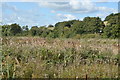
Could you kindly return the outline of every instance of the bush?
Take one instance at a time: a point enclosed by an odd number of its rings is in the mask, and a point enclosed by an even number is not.
[[[81,38],[98,38],[102,37],[98,34],[85,34],[81,35]]]

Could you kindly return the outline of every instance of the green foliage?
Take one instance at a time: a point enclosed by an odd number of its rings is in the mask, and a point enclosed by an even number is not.
[[[20,26],[19,25],[15,23],[16,24],[7,25],[3,25],[2,28],[2,35],[5,36],[15,36],[19,34],[21,34],[22,30]]]
[[[100,38],[102,37],[98,34],[85,34],[81,35],[81,38]]]
[[[85,19],[84,17],[84,21],[83,19],[84,23],[85,33],[99,33],[101,28],[102,28],[104,24],[103,23],[99,17],[86,17]]]
[[[10,25],[3,25],[2,28],[2,36],[10,36]]]
[[[88,37],[93,38],[100,37],[100,38],[104,37],[102,38],[118,38],[119,36],[119,26],[118,17],[119,13],[115,14],[110,14],[110,15],[106,17],[104,21],[100,20],[102,19],[98,17],[86,17],[82,20],[84,21],[76,20],[74,20],[59,22],[54,25],[43,26],[37,27],[39,26],[32,26],[30,30],[29,31],[28,26],[24,26],[21,28],[18,24],[4,25],[2,27],[2,35],[5,36],[29,36],[27,35],[32,36],[36,36],[53,38],[77,38],[79,39],[81,34],[82,35],[84,36],[82,37],[90,38]],[[98,35],[100,36],[95,36]]]
[[[79,34],[75,34],[77,35],[73,37],[76,39],[80,39],[81,37],[81,35]]]
[[[55,27],[52,25],[48,25],[48,27]]]
[[[21,37],[16,38],[16,37],[12,38],[4,37],[2,47],[3,45],[2,54],[2,77],[5,78],[69,78],[74,78],[78,77],[80,78],[84,78],[86,74],[90,77],[88,78],[97,78],[95,77],[102,78],[106,78],[108,77],[117,78],[119,58],[118,59],[118,55],[116,55],[112,52],[114,51],[112,47],[114,47],[113,44],[116,45],[117,43],[117,39],[111,40],[113,39],[79,39],[81,40],[75,39],[50,39],[34,37],[29,37],[25,38]],[[43,44],[41,44],[43,42],[47,42]]]
[[[105,26],[106,27],[102,30],[104,31],[102,35],[104,36],[102,37],[109,38],[118,38],[119,36],[119,32],[120,28],[119,27],[119,23],[118,18],[120,17],[118,17],[120,13],[116,14],[111,14],[105,18],[105,21],[109,21],[108,22],[109,25]]]
[[[21,27],[17,24],[15,23],[16,24],[11,24],[10,27],[10,34],[14,36],[21,33],[22,31]]]
[[[118,38],[119,36],[119,29],[120,29],[118,25],[114,25],[110,26],[106,26],[104,29],[103,37],[108,38]]]
[[[23,26],[22,29],[22,35],[25,36],[29,35],[29,29],[27,25],[25,26]]]
[[[33,36],[38,35],[39,30],[37,26],[33,26],[30,30],[30,34]]]

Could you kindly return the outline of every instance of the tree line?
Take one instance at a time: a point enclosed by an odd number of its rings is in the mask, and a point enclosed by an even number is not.
[[[45,26],[33,26],[29,29],[27,25],[25,26],[20,26],[20,25],[16,23],[9,25],[1,25],[2,29],[2,36],[38,36],[42,37],[59,38],[79,38],[77,39],[82,38],[94,38],[98,37],[105,38],[118,38],[119,36],[119,17],[120,13],[113,14],[113,13],[107,16],[106,17],[104,21],[100,20],[102,19],[98,17],[86,17],[82,20],[84,21],[76,20],[74,20],[59,22],[54,25],[48,25],[47,27]]]

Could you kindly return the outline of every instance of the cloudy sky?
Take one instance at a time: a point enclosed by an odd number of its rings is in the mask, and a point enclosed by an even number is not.
[[[114,1],[102,0],[98,0],[97,2],[89,0],[85,0],[84,2],[80,0],[73,0],[59,1],[61,0],[55,1],[40,0],[32,1],[34,0],[29,0],[29,3],[28,0],[14,1],[16,0],[8,1],[10,0],[6,1],[6,0],[4,2],[0,3],[0,8],[1,8],[0,12],[2,15],[0,16],[0,20],[2,20],[2,23],[5,24],[17,23],[23,26],[23,25],[34,26],[34,25],[41,26],[45,25],[54,24],[57,22],[70,20],[77,19],[82,20],[83,18],[88,16],[93,17],[100,17],[103,21],[105,17],[106,16],[112,13],[117,13],[118,11],[118,2],[116,1],[112,2]]]

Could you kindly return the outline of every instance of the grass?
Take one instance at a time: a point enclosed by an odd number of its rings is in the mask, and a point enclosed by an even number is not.
[[[3,54],[2,61],[2,78],[85,78],[87,75],[87,78],[117,78],[118,76],[118,40],[116,39],[57,39],[59,38],[53,39],[49,38],[29,37],[3,37],[2,40],[2,56]]]

